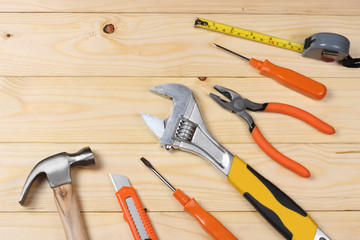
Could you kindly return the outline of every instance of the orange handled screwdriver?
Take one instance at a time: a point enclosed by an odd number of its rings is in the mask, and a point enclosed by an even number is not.
[[[319,100],[325,97],[327,91],[326,87],[322,84],[312,79],[298,73],[289,69],[280,67],[271,63],[270,61],[266,60],[263,62],[259,60],[252,58],[250,59],[232,51],[217,44],[213,43],[213,45],[219,48],[231,53],[244,59],[248,61],[250,65],[260,70],[260,74],[266,76],[275,80],[281,84],[287,87],[304,95],[314,99]]]
[[[220,223],[215,217],[205,210],[198,204],[194,198],[191,199],[186,195],[179,189],[175,189],[151,164],[148,160],[143,157],[142,156],[141,161],[153,172],[173,191],[173,196],[183,205],[185,210],[193,216],[201,225],[205,231],[209,234],[216,240],[237,240],[237,238]]]

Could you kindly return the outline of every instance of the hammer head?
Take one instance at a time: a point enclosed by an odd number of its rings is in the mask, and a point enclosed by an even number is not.
[[[62,185],[71,183],[70,168],[74,166],[86,166],[95,164],[94,157],[90,148],[86,147],[76,152],[71,154],[64,152],[53,155],[44,159],[37,164],[30,173],[23,187],[20,198],[19,202],[21,205],[23,204],[32,184],[37,177],[42,174],[45,174],[50,184],[51,188],[54,188]]]

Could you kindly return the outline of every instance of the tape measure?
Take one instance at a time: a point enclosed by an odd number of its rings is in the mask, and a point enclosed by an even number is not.
[[[320,33],[314,34],[304,40],[304,44],[299,43],[264,34],[257,32],[236,27],[212,21],[200,18],[196,18],[195,23],[195,27],[202,28],[246,39],[282,48],[302,53],[302,56],[310,58],[319,59],[326,62],[342,61],[344,66],[354,68],[360,67],[360,59],[352,59],[349,54],[350,44],[349,40],[345,37],[341,35],[332,33]]]

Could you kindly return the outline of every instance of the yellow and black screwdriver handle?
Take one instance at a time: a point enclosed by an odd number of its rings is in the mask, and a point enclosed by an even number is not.
[[[239,157],[235,156],[228,176],[228,181],[254,206],[268,222],[282,234],[287,240],[313,240],[317,230],[317,225],[306,212],[276,186],[258,173],[243,161]]]

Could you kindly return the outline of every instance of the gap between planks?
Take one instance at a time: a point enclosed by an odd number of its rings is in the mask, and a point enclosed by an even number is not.
[[[137,15],[141,14],[156,15],[162,15],[160,14],[169,15],[174,14],[189,15],[199,14],[210,15],[239,15],[239,13],[235,12],[220,13],[212,12],[139,12],[127,12],[123,11],[105,12],[98,11],[94,12],[88,11],[78,11],[80,12],[74,11],[69,12],[63,11],[56,11],[52,12],[40,11],[39,12],[33,11],[26,11],[22,12],[16,11],[0,11],[0,14],[68,14],[72,13],[77,14],[116,14]],[[260,16],[262,15],[275,16],[279,15],[284,16],[318,16],[319,14],[305,13],[275,13],[263,12],[254,13],[248,12],[246,13],[241,13],[241,15],[249,15],[254,16],[258,15]],[[349,14],[345,15],[336,13],[326,13],[319,15],[325,17],[328,16],[330,17],[333,16],[341,17],[346,16],[359,16],[355,13],[353,14]]]

